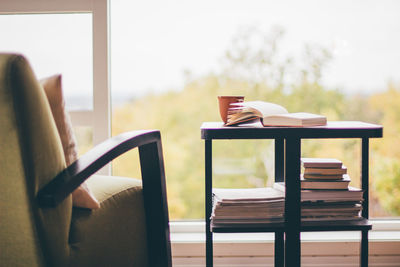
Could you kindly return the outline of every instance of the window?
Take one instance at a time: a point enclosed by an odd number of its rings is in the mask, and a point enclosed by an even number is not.
[[[400,75],[397,71],[400,67],[400,40],[397,33],[400,29],[398,18],[399,3],[391,1],[335,1],[323,2],[310,0],[300,1],[170,1],[132,1],[116,0],[111,2],[112,96],[112,135],[127,130],[146,128],[159,128],[162,132],[166,169],[170,216],[173,219],[196,219],[204,217],[204,147],[199,135],[199,127],[203,121],[219,121],[216,95],[229,94],[245,95],[248,100],[262,99],[281,104],[291,111],[306,111],[324,114],[331,120],[360,120],[384,124],[384,139],[371,141],[371,215],[376,218],[395,217],[400,215],[398,190],[399,162],[397,143],[398,124],[396,103],[400,100]],[[214,145],[214,186],[229,187],[241,186],[246,187],[265,186],[273,181],[272,160],[273,142],[217,141]],[[354,187],[359,184],[359,140],[342,141],[323,140],[303,143],[303,156],[338,157],[348,166]],[[117,162],[113,168],[114,173],[121,175],[139,176],[139,167],[131,165],[131,155]]]
[[[398,15],[399,3],[392,1],[349,2],[340,0],[321,3],[317,1],[267,1],[257,0],[250,3],[242,0],[194,1],[137,1],[117,0],[109,1],[77,0],[60,2],[19,0],[15,1],[3,1],[0,10],[0,24],[8,39],[0,44],[0,50],[18,50],[29,55],[33,46],[21,43],[9,28],[24,19],[51,21],[34,30],[43,37],[34,40],[40,47],[44,38],[56,43],[55,35],[44,36],[44,30],[56,21],[67,27],[59,31],[66,32],[71,29],[71,38],[79,38],[81,42],[73,44],[77,52],[70,57],[64,57],[70,47],[58,48],[54,52],[61,58],[53,58],[38,54],[31,60],[39,77],[63,71],[68,100],[74,125],[83,128],[79,134],[90,144],[96,144],[110,136],[112,103],[112,135],[126,130],[150,128],[157,128],[162,131],[171,219],[198,219],[204,216],[204,148],[199,136],[200,122],[219,120],[216,96],[220,94],[244,94],[248,100],[263,99],[282,104],[292,111],[304,110],[326,114],[329,119],[363,120],[384,124],[384,139],[371,142],[371,216],[394,218],[399,214],[399,160],[397,104],[400,96],[400,75],[397,71],[400,66],[400,44]],[[271,183],[271,167],[272,142],[250,142],[238,141],[232,146],[219,142],[215,144],[215,186],[228,187],[241,186],[245,187],[262,186]],[[357,140],[333,142],[327,141],[305,143],[303,153],[308,156],[334,156],[343,160],[350,170],[355,185],[359,174]],[[115,162],[113,169],[115,175],[139,176],[139,167],[131,165],[136,154],[132,153]],[[61,65],[76,56],[82,52],[79,61],[84,70],[71,75]],[[73,98],[78,86],[82,86],[88,101],[81,105]],[[108,22],[108,9],[111,13],[111,62],[109,62]],[[51,63],[52,59],[60,64],[48,68],[46,60]],[[109,90],[110,80],[109,69],[112,75],[112,99]],[[26,46],[16,47],[8,40]],[[80,22],[68,25],[66,21]],[[67,67],[74,73],[76,68]]]
[[[53,75],[61,72],[63,81],[63,89],[66,100],[66,106],[68,110],[81,111],[87,111],[91,112],[93,109],[93,53],[92,49],[93,45],[92,40],[92,13],[78,13],[70,14],[24,14],[0,15],[0,23],[2,30],[2,41],[0,46],[2,51],[20,53],[28,57],[31,63],[36,75],[39,79]],[[88,150],[92,145],[92,127],[76,126],[74,128],[79,146],[80,155]]]
[[[21,0],[17,1],[3,1],[0,10],[0,21],[4,35],[0,47],[1,51],[14,51],[25,53],[32,63],[38,77],[55,74],[62,71],[63,77],[64,89],[71,115],[78,137],[85,137],[77,142],[86,142],[80,146],[80,152],[86,151],[91,145],[99,143],[110,136],[109,99],[108,42],[108,0],[98,1],[92,0],[55,2],[47,0],[41,0],[33,2],[28,0]],[[102,171],[107,173],[108,167]]]
[[[67,109],[73,109],[90,110],[93,108],[92,57],[92,17],[90,13],[81,13],[77,14],[30,14],[4,15],[0,16],[0,23],[2,26],[2,37],[1,50],[25,54],[29,59],[38,78],[52,75],[56,73],[62,73]]]

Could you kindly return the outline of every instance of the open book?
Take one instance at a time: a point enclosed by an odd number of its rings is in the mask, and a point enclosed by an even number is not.
[[[261,101],[248,101],[250,102],[232,103],[228,111],[228,118],[226,126],[230,126],[252,121],[255,120],[260,119],[264,126],[293,126],[297,127],[316,126],[326,125],[326,117],[321,115],[301,112],[297,113],[290,113],[283,107],[277,104]]]

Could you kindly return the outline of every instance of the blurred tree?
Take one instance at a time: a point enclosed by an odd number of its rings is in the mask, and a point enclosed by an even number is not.
[[[372,163],[373,179],[373,188],[377,198],[387,213],[385,214],[380,211],[381,215],[400,215],[400,142],[399,138],[400,126],[400,107],[398,103],[400,103],[400,86],[396,87],[393,83],[389,83],[387,91],[375,94],[369,97],[368,104],[364,110],[375,115],[375,119],[384,126],[384,138],[374,141],[371,146],[377,155]]]
[[[217,104],[217,95],[245,95],[247,100],[262,100],[277,103],[287,107],[289,111],[304,111],[328,115],[328,120],[353,119],[380,122],[392,126],[389,139],[385,139],[385,143],[373,148],[388,157],[397,157],[400,153],[400,145],[394,150],[393,145],[398,143],[394,133],[399,133],[399,92],[393,89],[384,94],[375,96],[370,99],[358,96],[350,97],[345,95],[338,90],[331,90],[320,84],[324,69],[332,58],[328,50],[318,46],[306,46],[302,63],[298,65],[294,58],[281,54],[280,48],[284,33],[282,28],[276,27],[266,33],[256,27],[249,27],[235,35],[222,61],[223,65],[221,73],[213,73],[200,77],[193,77],[189,70],[184,71],[186,84],[182,90],[154,95],[150,94],[113,109],[113,118],[112,131],[113,135],[130,130],[156,128],[161,130],[162,134],[170,214],[171,219],[194,218],[204,218],[204,145],[200,137],[200,124],[205,121],[220,121]],[[214,171],[214,187],[245,187],[264,186],[273,182],[273,141],[250,141],[239,140],[235,141],[213,141]],[[336,157],[343,160],[348,167],[351,177],[359,177],[359,140],[327,140],[312,141],[305,140],[302,147],[302,156]],[[133,164],[136,153],[131,153],[113,163],[113,173],[117,175],[140,177],[140,166]],[[399,213],[400,209],[393,204],[385,204],[388,210]],[[387,187],[377,186],[376,190],[382,193],[388,192]],[[398,178],[390,182],[398,193]],[[393,203],[397,199],[393,197],[384,203]],[[399,169],[392,165],[392,175]],[[358,181],[354,178],[353,185],[358,185]],[[379,176],[384,176],[385,168]]]

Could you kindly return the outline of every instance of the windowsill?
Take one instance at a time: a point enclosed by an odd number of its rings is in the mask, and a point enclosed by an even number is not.
[[[172,243],[205,243],[205,223],[200,221],[176,221],[170,223],[171,233],[171,239]],[[400,220],[373,220],[373,228],[369,233],[369,238],[370,242],[379,241],[400,242]],[[360,231],[337,231],[333,232],[327,231],[325,232],[305,232],[301,233],[301,240],[304,242],[358,242],[360,239]],[[233,242],[238,243],[247,243],[251,242],[260,243],[270,243],[274,242],[274,233],[225,233],[219,234],[215,233],[213,238],[215,243],[229,243]]]
[[[274,266],[274,233],[220,233],[213,235],[214,259],[215,266]],[[302,266],[326,266],[326,262],[331,262],[333,266],[359,266],[360,235],[359,231],[339,232],[302,232],[301,237],[301,244]],[[185,222],[171,222],[171,243],[174,266],[205,266],[205,222],[187,221]],[[373,221],[373,229],[369,233],[369,258],[371,267],[386,266],[398,266],[400,246],[400,220],[395,221]]]

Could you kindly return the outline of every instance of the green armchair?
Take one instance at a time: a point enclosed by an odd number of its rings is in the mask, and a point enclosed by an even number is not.
[[[163,159],[160,135],[159,131],[138,131],[130,132],[114,137],[95,147],[68,167],[66,165],[62,147],[46,97],[27,60],[22,55],[8,54],[0,54],[0,266],[171,266],[171,254],[167,203]],[[142,180],[129,178],[95,175],[98,170],[115,158],[133,148],[139,149]],[[101,203],[101,207],[93,210],[72,207],[71,193],[90,176],[88,182],[94,195]]]

